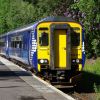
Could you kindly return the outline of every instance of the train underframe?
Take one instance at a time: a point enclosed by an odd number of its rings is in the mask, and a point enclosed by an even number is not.
[[[40,76],[41,74],[45,81],[46,79],[49,80],[52,85],[54,85],[59,88],[67,87],[71,87],[72,85],[72,87],[77,85],[77,83],[79,83],[82,78],[82,72],[80,71],[76,71],[72,69],[71,70],[57,69],[43,68],[43,65],[41,69]]]

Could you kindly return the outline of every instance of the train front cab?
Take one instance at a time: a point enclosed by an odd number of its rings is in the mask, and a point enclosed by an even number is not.
[[[71,83],[74,81],[72,80],[76,81],[77,75],[78,75],[79,78],[79,74],[77,74],[76,73],[81,71],[82,70],[82,66],[81,62],[82,58],[82,42],[81,44],[82,36],[82,29],[80,25],[76,23],[70,22],[41,22],[37,27],[37,45],[38,43],[37,49],[38,67],[38,71],[44,75],[42,76],[48,77],[53,83],[57,84],[61,82],[62,83],[66,83],[64,82]],[[73,43],[77,42],[79,43],[75,46],[76,45],[72,45],[72,41],[74,42]],[[77,34],[73,37],[72,36],[73,32],[75,34]],[[75,41],[74,41],[71,39],[73,38]],[[77,36],[77,39],[75,40],[75,39]]]

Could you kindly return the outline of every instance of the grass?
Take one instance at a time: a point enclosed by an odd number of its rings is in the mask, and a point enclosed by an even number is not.
[[[84,73],[84,78],[89,81],[87,81],[88,83],[87,82],[88,86],[89,87],[90,87],[91,89],[90,84],[94,85],[92,87],[95,92],[96,93],[100,93],[100,58],[95,59],[97,60],[89,59],[87,59],[86,62],[84,69],[85,75]],[[84,79],[84,81],[85,81],[85,80]]]
[[[100,75],[100,58],[95,59],[97,60],[90,59],[86,60],[86,65],[85,63],[84,71],[89,72],[95,74]]]

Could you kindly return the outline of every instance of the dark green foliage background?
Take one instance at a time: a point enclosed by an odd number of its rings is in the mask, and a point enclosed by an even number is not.
[[[86,18],[78,18],[77,22],[78,21],[82,21],[85,31],[86,51],[88,59],[89,58],[93,56],[100,56],[100,32],[99,34],[100,28],[100,0],[76,0],[77,1],[79,2],[74,2],[75,0],[0,0],[0,34],[2,34],[9,31],[21,26],[32,23],[45,17],[50,16],[64,15],[65,11],[66,13],[68,8],[69,8],[71,12],[71,10],[78,10],[83,13],[85,13]]]

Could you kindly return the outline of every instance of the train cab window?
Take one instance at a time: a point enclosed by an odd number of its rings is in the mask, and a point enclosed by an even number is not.
[[[42,34],[41,32],[41,37],[39,37],[39,42],[40,46],[48,46],[48,33],[44,32]]]
[[[80,44],[80,33],[72,32],[71,36],[71,40],[72,46],[79,46]]]

